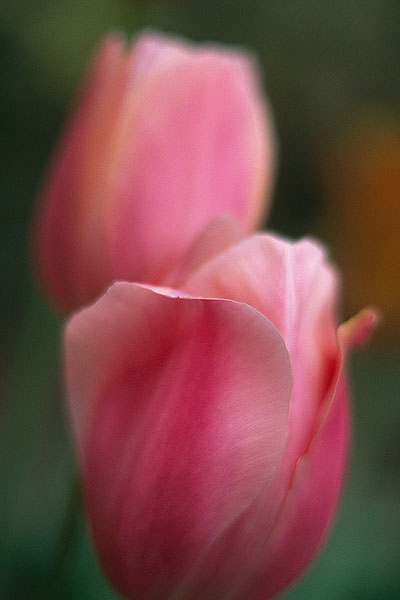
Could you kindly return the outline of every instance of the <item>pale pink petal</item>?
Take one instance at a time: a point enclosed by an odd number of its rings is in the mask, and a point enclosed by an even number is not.
[[[192,274],[182,286],[188,293],[219,298],[228,298],[249,304],[270,319],[280,332],[286,344],[291,360],[293,375],[293,390],[290,408],[289,435],[286,461],[289,472],[298,457],[306,451],[313,433],[316,412],[325,396],[335,370],[339,351],[336,333],[336,306],[337,286],[336,275],[333,269],[327,262],[323,248],[308,239],[293,243],[272,235],[260,234],[246,239],[218,255]]]
[[[182,261],[175,270],[170,273],[166,279],[167,282],[176,287],[178,287],[193,273],[197,270],[204,264],[241,240],[243,236],[236,222],[231,217],[226,216],[222,217],[218,217],[209,223],[196,239]]]
[[[190,60],[190,45],[183,43],[180,39],[150,30],[141,34],[136,40],[132,48],[130,59],[130,80],[136,85],[144,82],[148,79],[156,76],[159,71],[170,66],[171,64],[183,62]]]
[[[165,600],[224,531],[245,512],[261,491],[267,489],[281,460],[286,439],[291,380],[289,359],[281,337],[273,325],[258,312],[246,305],[224,300],[207,300],[176,296],[135,284],[116,284],[96,304],[73,317],[67,329],[67,381],[69,401],[80,450],[88,508],[95,543],[105,570],[118,589],[130,598],[139,597],[144,600]],[[238,555],[245,559],[247,550],[242,546]]]
[[[107,176],[106,188],[113,201],[109,206],[107,222],[113,272],[116,278],[160,283],[183,256],[201,231],[213,217],[228,215],[234,218],[244,232],[251,230],[259,223],[265,211],[265,204],[272,184],[274,168],[274,147],[272,127],[257,84],[254,66],[246,55],[207,45],[194,48],[182,43],[186,56],[175,54],[173,59],[153,63],[148,77],[126,97],[125,109],[119,114],[118,141],[114,143],[115,151]]]

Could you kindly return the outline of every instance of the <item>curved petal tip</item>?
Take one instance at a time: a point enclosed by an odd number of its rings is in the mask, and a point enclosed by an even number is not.
[[[366,307],[354,316],[349,319],[339,327],[339,331],[340,337],[344,344],[354,348],[363,346],[368,342],[373,332],[379,325],[382,319],[382,315],[378,309],[374,307]]]

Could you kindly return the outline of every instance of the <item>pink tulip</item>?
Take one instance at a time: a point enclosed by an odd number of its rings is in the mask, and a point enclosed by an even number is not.
[[[348,402],[343,360],[347,345],[361,343],[373,326],[376,314],[368,310],[337,329],[337,276],[321,247],[307,239],[294,244],[270,235],[255,235],[208,255],[212,231],[203,237],[207,242],[202,259],[201,242],[193,247],[193,256],[179,272],[180,291],[131,283],[116,283],[101,299],[72,318],[66,333],[67,388],[75,435],[77,440],[94,543],[106,573],[119,592],[134,600],[265,600],[289,585],[311,562],[327,531],[339,496],[345,466],[348,435]]]
[[[244,53],[212,45],[193,46],[183,41],[146,32],[127,51],[118,35],[106,38],[96,55],[81,97],[69,123],[46,182],[37,224],[36,244],[39,274],[46,289],[58,306],[67,311],[78,308],[94,299],[116,280],[161,283],[168,272],[178,263],[200,231],[214,217],[229,215],[237,221],[242,232],[252,231],[262,220],[273,180],[274,154],[273,134],[268,111],[261,97],[254,62]]]

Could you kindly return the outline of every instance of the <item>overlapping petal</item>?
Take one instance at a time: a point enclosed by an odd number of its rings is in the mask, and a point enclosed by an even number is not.
[[[278,516],[262,559],[258,576],[251,576],[241,599],[264,600],[273,597],[288,586],[304,572],[314,558],[331,524],[340,496],[347,456],[349,431],[348,399],[345,381],[343,377],[339,380],[333,400],[329,404],[329,410],[314,437],[306,454],[300,458],[297,464],[294,478]]]
[[[73,318],[67,329],[67,377],[69,400],[80,450],[88,506],[95,543],[106,571],[119,590],[128,596],[155,600],[168,598],[223,532],[245,512],[261,491],[268,488],[281,461],[286,441],[291,382],[289,358],[281,336],[271,322],[249,306],[231,301],[191,298],[134,284],[114,284],[102,299]],[[241,566],[238,562],[235,569],[240,573]]]
[[[293,390],[290,408],[290,433],[287,451],[287,460],[292,466],[309,445],[315,422],[315,415],[330,383],[335,369],[339,351],[336,330],[336,310],[337,288],[336,273],[327,262],[323,248],[315,242],[305,239],[296,244],[269,234],[257,234],[234,245],[205,263],[181,285],[190,294],[201,294],[208,297],[227,298],[246,303],[260,311],[276,326],[285,341],[291,360],[293,375]]]

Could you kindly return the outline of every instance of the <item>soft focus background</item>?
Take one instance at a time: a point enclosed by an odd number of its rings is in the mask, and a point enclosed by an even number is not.
[[[0,7],[1,102],[1,206],[0,265],[1,283],[0,414],[0,600],[47,598],[90,600],[117,598],[104,581],[91,550],[83,519],[69,499],[74,477],[74,462],[60,383],[60,351],[61,319],[50,311],[34,284],[29,254],[31,219],[42,175],[92,49],[106,31],[115,28],[133,35],[138,28],[150,26],[200,40],[208,39],[247,46],[258,55],[267,92],[275,114],[280,150],[280,167],[270,227],[291,236],[314,235],[326,242],[344,274],[343,317],[349,316],[365,304],[375,304],[384,312],[384,322],[370,347],[352,356],[354,433],[348,486],[334,532],[318,562],[288,595],[288,599],[339,599],[386,600],[400,598],[400,198],[400,4],[398,0],[175,0],[68,0],[2,0]],[[66,547],[66,561],[59,561]]]

